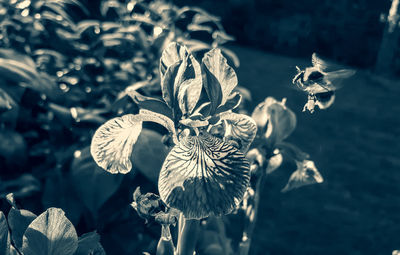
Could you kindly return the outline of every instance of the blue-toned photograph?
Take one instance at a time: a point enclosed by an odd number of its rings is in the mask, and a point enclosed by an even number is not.
[[[0,255],[400,255],[400,0],[299,0],[197,0],[0,0]]]

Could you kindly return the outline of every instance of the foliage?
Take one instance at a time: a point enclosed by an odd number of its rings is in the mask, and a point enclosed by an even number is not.
[[[226,34],[218,18],[198,8],[186,7],[180,8],[166,1],[121,1],[105,0],[98,6],[86,6],[84,1],[71,0],[55,1],[33,0],[0,1],[0,137],[1,199],[11,192],[22,201],[37,201],[30,204],[32,211],[39,213],[47,208],[54,207],[62,208],[79,231],[86,232],[96,228],[112,238],[102,239],[108,248],[120,233],[109,227],[127,219],[140,228],[143,224],[134,220],[124,206],[129,203],[130,196],[115,197],[122,193],[130,194],[133,190],[129,182],[140,182],[140,178],[133,174],[125,177],[113,175],[98,169],[89,152],[90,140],[96,128],[110,117],[126,113],[138,113],[139,107],[129,97],[132,91],[139,91],[141,95],[158,97],[161,93],[159,63],[163,49],[172,41],[185,42],[193,55],[200,55],[211,48],[219,46],[229,62],[237,66],[239,62],[234,53],[221,45],[234,39]],[[139,148],[135,148],[132,158],[153,157],[167,154],[166,146],[160,141],[164,133],[158,127],[146,126],[138,139]],[[140,252],[151,238],[151,233],[145,235],[142,242],[124,248],[123,253]],[[149,166],[140,162],[135,167],[149,177],[146,171]],[[162,158],[154,161],[155,167],[161,168]],[[95,235],[87,235],[83,241],[97,239]],[[119,208],[113,211],[107,208],[108,203]],[[1,203],[1,210],[6,212],[9,208]]]
[[[6,196],[12,207],[11,208],[6,219],[4,213],[0,211],[0,231],[2,242],[2,254],[30,254],[34,255],[39,254],[62,254],[71,255],[94,254],[106,254],[100,243],[99,237],[97,233],[93,232],[85,234],[78,238],[75,228],[65,215],[64,211],[58,208],[50,208],[38,216],[27,210],[23,209],[18,209],[15,203],[14,197],[12,193]]]

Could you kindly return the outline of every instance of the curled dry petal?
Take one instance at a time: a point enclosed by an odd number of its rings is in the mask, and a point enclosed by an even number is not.
[[[168,205],[181,211],[187,219],[198,219],[206,217],[210,215],[221,215],[229,213],[238,206],[249,183],[249,163],[242,152],[231,145],[219,139],[208,134],[203,134],[199,136],[193,136],[183,137],[180,142],[171,151],[168,155],[165,161],[160,174],[158,186],[160,195],[163,201]]]
[[[303,186],[317,183],[321,183],[323,182],[323,178],[317,169],[313,161],[307,160],[303,160],[305,161],[298,161],[296,162],[297,168],[295,172],[293,172],[289,179],[288,183],[286,185],[282,190],[282,192],[286,192]]]
[[[233,138],[238,141],[240,141],[240,151],[246,153],[255,137],[257,132],[257,126],[254,120],[250,117],[246,115],[229,112],[220,115],[221,120],[225,121],[225,137],[229,137]]]

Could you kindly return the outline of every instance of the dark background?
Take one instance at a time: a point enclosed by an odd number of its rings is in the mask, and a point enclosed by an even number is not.
[[[256,48],[289,56],[304,57],[310,56],[312,52],[317,52],[324,56],[346,64],[367,68],[374,66],[385,24],[381,19],[381,15],[387,15],[392,1],[356,0],[352,1],[344,0],[333,1],[327,0],[312,0],[298,1],[284,0],[280,1],[272,0],[228,0],[214,1],[174,0],[179,5],[190,5],[199,6],[222,18],[222,22],[228,33],[236,37],[237,43]]]

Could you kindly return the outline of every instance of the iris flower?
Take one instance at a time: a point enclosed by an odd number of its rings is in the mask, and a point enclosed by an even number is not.
[[[257,132],[257,124],[248,116],[231,112],[239,105],[241,98],[240,94],[233,91],[238,81],[235,73],[219,49],[213,49],[205,54],[200,64],[184,46],[172,42],[163,52],[160,62],[162,100],[143,96],[135,92],[127,91],[141,109],[138,115],[128,114],[111,119],[98,128],[92,139],[91,152],[96,163],[110,173],[128,173],[132,167],[131,156],[133,147],[139,136],[144,121],[152,121],[164,126],[169,132],[174,144],[166,158],[160,172],[158,186],[161,199],[170,207],[178,209],[188,219],[198,219],[210,216],[228,214],[240,204],[249,182],[250,176],[249,171],[250,165],[245,155]]]

